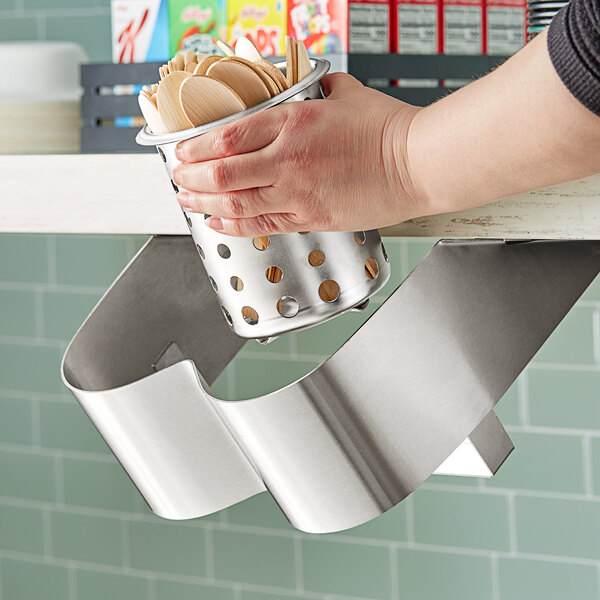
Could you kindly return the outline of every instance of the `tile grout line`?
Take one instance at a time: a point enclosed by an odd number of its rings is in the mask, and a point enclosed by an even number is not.
[[[131,557],[130,534],[130,521],[124,517],[120,517],[121,541],[121,547],[123,559],[122,561],[125,568],[131,568]]]
[[[45,338],[45,324],[44,313],[43,292],[39,286],[34,292],[34,310],[35,312],[34,316],[35,320],[35,332],[36,338],[41,339]]]
[[[600,310],[596,310],[593,314],[592,321],[592,328],[594,348],[593,347],[594,358],[596,363],[600,364]]]
[[[398,569],[398,549],[394,547],[390,547],[389,552],[390,558],[391,596],[393,600],[399,600],[400,596],[399,576]]]
[[[293,537],[294,547],[294,565],[295,569],[296,591],[304,591],[304,575],[303,552],[303,547],[301,534],[297,533]]]
[[[491,562],[491,568],[492,590],[492,600],[500,600],[499,576],[498,567],[498,555],[493,555],[490,560]]]
[[[69,600],[78,600],[77,568],[74,564],[70,564],[67,566],[68,582],[68,594]]]
[[[47,559],[53,556],[52,524],[51,519],[51,509],[48,507],[43,507],[42,510],[43,543],[44,557]]]
[[[414,508],[414,499],[411,493],[405,500],[406,505],[407,525],[407,541],[411,544],[415,544],[415,531]]]
[[[205,530],[205,539],[204,539],[206,558],[206,567],[207,577],[209,581],[214,581],[216,578],[215,554],[214,549],[214,528],[208,524]]]
[[[522,426],[530,426],[529,399],[529,381],[527,369],[519,376],[517,385],[519,400],[519,416]]]
[[[47,260],[48,282],[52,285],[57,285],[57,256],[56,239],[56,235],[47,235]]]
[[[593,469],[592,462],[593,464],[591,439],[588,435],[581,438],[582,444],[582,457],[583,467],[584,489],[587,496],[591,498],[594,496],[593,483]]]
[[[41,452],[42,448],[41,441],[41,408],[39,399],[34,397],[30,400],[31,410],[31,416],[32,446],[35,451]]]
[[[59,455],[54,456],[55,468],[55,479],[56,493],[57,505],[64,507],[65,505],[65,492],[64,469],[63,457]]]
[[[518,529],[517,525],[516,502],[516,496],[514,493],[507,496],[509,524],[509,546],[511,554],[518,554]]]

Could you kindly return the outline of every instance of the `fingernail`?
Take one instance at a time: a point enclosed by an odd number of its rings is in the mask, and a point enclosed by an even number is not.
[[[178,160],[183,161],[185,160],[185,153],[183,147],[183,142],[180,142],[176,147],[175,151],[175,155]]]
[[[207,220],[207,225],[213,229],[218,231],[223,230],[223,222],[221,218],[213,217],[211,217],[211,218]]]
[[[189,192],[181,190],[177,195],[177,200],[179,204],[185,208],[189,208],[191,207],[190,200],[190,196]]]

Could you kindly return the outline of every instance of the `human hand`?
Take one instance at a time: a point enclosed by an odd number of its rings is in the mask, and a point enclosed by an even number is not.
[[[176,155],[181,162],[174,170],[173,179],[180,189],[177,201],[188,211],[213,215],[206,224],[221,233],[247,237],[299,231],[346,231],[371,229],[400,222],[425,213],[411,181],[406,150],[406,142],[411,121],[419,109],[367,88],[348,74],[335,73],[321,79],[327,99],[283,104],[178,144]]]

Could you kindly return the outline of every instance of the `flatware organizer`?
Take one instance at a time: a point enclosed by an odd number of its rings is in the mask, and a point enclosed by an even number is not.
[[[353,308],[364,307],[369,298],[384,286],[390,275],[390,266],[378,231],[334,232],[306,232],[247,238],[238,238],[218,233],[205,224],[208,215],[187,212],[183,213],[196,246],[198,256],[207,274],[211,286],[218,297],[223,318],[238,336],[266,341],[282,334],[316,325]],[[323,98],[320,80],[329,68],[329,61],[311,58],[313,71],[298,83],[260,104],[206,125],[171,133],[153,134],[145,126],[136,139],[142,145],[156,145],[175,191],[177,187],[173,182],[173,170],[179,162],[175,156],[175,148],[180,141],[190,139],[222,126],[281,104]],[[285,74],[285,63],[276,63],[276,67]]]
[[[398,504],[433,473],[492,477],[510,453],[513,446],[492,409],[600,270],[600,241],[540,241],[509,243],[499,240],[440,241],[381,307],[331,356],[306,376],[272,393],[242,401],[224,401],[211,394],[210,385],[246,343],[222,318],[220,304],[208,279],[196,266],[197,245],[187,236],[152,237],[105,294],[70,343],[63,360],[62,377],[156,515],[171,519],[188,519],[212,513],[261,492],[269,491],[293,526],[310,533],[335,532],[362,524]]]

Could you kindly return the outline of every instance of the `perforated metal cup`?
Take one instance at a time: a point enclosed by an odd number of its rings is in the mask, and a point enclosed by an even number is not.
[[[389,262],[378,231],[293,233],[251,238],[239,238],[220,234],[207,226],[204,221],[210,216],[183,211],[202,262],[219,300],[224,317],[238,336],[264,340],[321,323],[348,310],[361,306],[386,283],[390,274]],[[173,133],[156,135],[144,128],[137,135],[137,142],[142,145],[156,145],[176,192],[177,188],[172,179],[173,168],[179,163],[174,153],[177,143],[282,103],[324,98],[319,80],[329,69],[329,61],[311,58],[313,72],[300,82],[274,97],[244,111],[206,125]],[[285,62],[274,65],[285,74]]]

